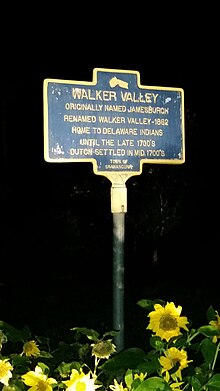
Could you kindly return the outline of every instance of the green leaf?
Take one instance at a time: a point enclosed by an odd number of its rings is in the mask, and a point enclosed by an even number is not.
[[[75,369],[79,371],[82,366],[83,365],[79,362],[75,361],[68,363],[63,362],[56,368],[55,372],[59,372],[62,377],[68,377],[72,369]]]
[[[28,365],[29,363],[29,358],[27,356],[18,354],[19,355],[15,355],[11,358],[13,366],[15,367]]]
[[[139,378],[135,378],[137,379],[134,379],[131,386],[132,390],[136,389],[139,385],[140,385],[141,381]]]
[[[125,380],[126,386],[130,389],[131,389],[131,385],[133,381],[133,374],[132,370],[128,369],[126,372],[125,376]]]
[[[216,344],[213,343],[210,339],[206,338],[201,342],[200,347],[201,351],[207,364],[211,364],[214,358],[216,350]]]
[[[199,379],[195,376],[192,376],[190,382],[190,383],[192,386],[194,391],[198,391],[201,390],[201,383]]]
[[[30,369],[30,361],[28,357],[24,356],[22,356],[19,354],[20,355],[15,355],[11,358],[11,362],[14,369],[13,373],[19,374],[17,373],[22,373],[22,374],[29,371]]]
[[[26,389],[26,385],[24,384],[22,380],[17,378],[15,379],[12,378],[10,382],[10,386],[9,389],[16,391],[21,391]]]
[[[208,321],[216,320],[216,312],[213,307],[214,306],[210,306],[208,309],[206,314]]]
[[[51,363],[55,366],[60,365],[58,364],[64,361],[67,362],[80,359],[79,358],[79,349],[80,349],[82,345],[78,343],[69,344],[62,342],[60,342],[58,348],[52,351],[53,358],[51,359]]]
[[[9,340],[14,343],[19,342],[24,342],[29,338],[31,337],[31,333],[28,327],[26,326],[21,330],[19,330],[15,328],[6,322],[2,321],[0,321],[0,330],[4,331],[8,339]]]
[[[156,336],[152,336],[150,339],[150,344],[155,350],[160,351],[164,348],[164,343],[161,339],[161,338]]]
[[[154,304],[159,304],[164,305],[165,301],[160,299],[152,300],[146,299],[142,299],[137,302],[137,306],[138,305],[142,308],[146,309],[150,311],[154,310]]]
[[[209,380],[206,384],[207,387],[208,385],[208,390],[211,391],[216,391],[220,390],[220,374],[215,374],[215,376],[214,374],[210,380],[209,378]]]
[[[42,351],[41,349],[39,357],[49,358],[53,358],[53,355],[50,353],[46,351]]]
[[[38,366],[42,369],[43,373],[47,375],[48,377],[50,370],[50,369],[46,364],[42,362],[38,362],[37,365]]]
[[[198,328],[198,332],[199,332],[207,337],[218,336],[220,335],[220,330],[217,329],[217,328],[210,325],[211,326],[202,326]]]
[[[137,388],[136,387],[135,391],[169,391],[171,390],[169,386],[162,378],[158,377],[151,377],[141,382]]]
[[[142,349],[138,348],[130,348],[120,352],[110,359],[102,364],[100,367],[102,370],[107,372],[110,374],[115,376],[124,374],[126,370],[131,369],[136,369],[140,363],[144,362],[146,359],[146,355]]]
[[[76,327],[69,329],[72,330],[82,334],[86,335],[88,339],[95,341],[98,341],[99,337],[99,333],[96,331],[92,329],[90,329],[83,327],[84,328],[79,327]]]
[[[150,376],[150,375],[154,374],[161,368],[160,364],[157,357],[157,360],[155,357],[155,359],[137,365],[137,369],[139,372],[146,373]]]
[[[113,331],[106,332],[103,334],[103,338],[109,336],[113,337],[117,336],[119,332],[114,330],[111,330]]]

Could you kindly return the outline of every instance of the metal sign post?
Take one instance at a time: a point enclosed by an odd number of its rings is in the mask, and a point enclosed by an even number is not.
[[[113,328],[119,331],[116,341],[118,350],[122,350],[124,346],[124,217],[127,210],[127,196],[126,181],[132,176],[141,174],[143,163],[172,164],[181,164],[185,162],[184,125],[184,93],[182,88],[141,86],[139,72],[113,69],[95,68],[93,72],[93,82],[85,82],[48,79],[44,80],[44,160],[51,163],[92,162],[94,174],[106,176],[112,182],[111,193],[111,211],[113,215]]]

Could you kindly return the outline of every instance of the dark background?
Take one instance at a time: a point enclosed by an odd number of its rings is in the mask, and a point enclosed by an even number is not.
[[[206,321],[205,312],[210,304],[219,309],[218,246],[219,229],[218,172],[218,102],[216,96],[218,92],[217,53],[214,13],[192,14],[192,10],[172,10],[175,14],[164,13],[160,6],[160,16],[157,10],[125,14],[110,6],[96,18],[87,10],[81,19],[74,14],[57,10],[34,22],[33,15],[25,20],[15,17],[3,34],[1,78],[1,177],[0,318],[19,328],[27,324],[35,333],[48,334],[64,338],[71,326],[91,327],[99,331],[112,329],[112,219],[110,199],[111,183],[107,178],[95,175],[91,163],[46,163],[43,157],[43,82],[44,78],[84,81],[92,81],[93,68],[103,68],[139,71],[142,85],[184,88],[185,97],[185,111],[186,163],[177,166],[145,164],[141,175],[130,178],[127,182],[128,210],[125,217],[125,244],[124,251],[125,279],[125,342],[128,346],[143,345],[145,340],[146,314],[135,304],[142,298],[162,298],[183,306],[184,315],[194,318],[197,323]],[[161,198],[166,207],[164,230],[161,235]]]

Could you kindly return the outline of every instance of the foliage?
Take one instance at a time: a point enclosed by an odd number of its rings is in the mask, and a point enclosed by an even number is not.
[[[101,335],[95,330],[84,327],[72,327],[72,341],[67,343],[61,341],[52,350],[49,338],[33,335],[28,327],[18,330],[4,321],[0,321],[0,388],[4,391],[50,391],[54,390],[81,391],[109,390],[118,391],[220,391],[220,364],[219,360],[220,340],[220,317],[211,305],[207,312],[207,323],[194,330],[192,322],[185,316],[181,315],[182,307],[170,302],[165,303],[162,299],[155,301],[143,299],[137,303],[147,314],[149,321],[145,331],[149,336],[150,351],[146,351],[139,348],[133,347],[118,351],[114,341],[118,332],[114,330],[105,333]]]

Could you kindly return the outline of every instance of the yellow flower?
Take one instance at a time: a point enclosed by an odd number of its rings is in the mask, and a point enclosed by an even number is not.
[[[95,378],[91,378],[91,373],[86,374],[82,371],[82,367],[79,373],[76,369],[72,369],[70,380],[63,381],[63,383],[67,386],[66,390],[71,391],[93,391],[98,388],[102,386],[100,385],[96,385],[95,382]]]
[[[10,364],[9,359],[2,359],[4,360],[0,360],[0,383],[5,384],[3,385],[8,386],[9,379],[12,377],[12,373],[11,371],[13,370],[13,366]]]
[[[215,310],[216,315],[216,319],[215,321],[213,320],[209,322],[210,325],[214,327],[218,330],[220,331],[220,317],[217,310],[216,312]],[[214,336],[212,340],[215,344],[216,343],[218,338],[220,338],[220,334],[219,336]]]
[[[112,353],[116,352],[116,347],[112,342],[111,340],[102,340],[92,344],[91,343],[92,351],[92,357],[93,355],[99,358],[104,358],[108,359]]]
[[[176,307],[173,302],[168,302],[164,307],[159,304],[155,304],[154,307],[155,310],[150,312],[148,315],[151,319],[147,328],[153,331],[155,335],[161,337],[159,338],[164,339],[168,342],[172,337],[174,337],[181,335],[180,328],[183,328],[188,331],[186,324],[189,323],[186,317],[181,316],[182,307],[180,306]]]
[[[109,388],[113,391],[125,391],[129,390],[125,387],[123,387],[123,383],[121,382],[122,383],[118,383],[118,382],[115,378],[114,381],[114,385],[110,385]]]
[[[56,384],[58,382],[53,378],[49,378],[43,373],[42,369],[38,366],[36,366],[34,371],[30,371],[25,374],[21,376],[23,382],[28,386],[30,386],[30,390],[33,391],[52,391],[52,384]]]
[[[24,354],[28,357],[32,356],[35,357],[39,356],[40,352],[40,351],[37,344],[34,340],[30,340],[32,341],[27,341],[23,346],[23,354]]]
[[[134,379],[140,379],[140,381],[143,381],[147,375],[147,371],[145,374],[141,372],[140,374],[136,374],[138,373],[134,374]]]
[[[170,388],[171,386],[172,391],[182,391],[180,388],[181,385],[185,383],[183,382],[177,382],[169,384]]]
[[[191,360],[187,360],[187,352],[183,349],[180,350],[174,347],[172,347],[165,352],[165,356],[160,356],[159,361],[162,367],[163,367],[161,372],[162,374],[166,371],[166,375],[165,379],[169,378],[169,374],[167,374],[168,371],[172,369],[178,364],[178,368],[176,372],[171,374],[172,379],[175,381],[178,379],[182,380],[182,377],[181,370],[187,367],[189,362],[193,361]]]
[[[176,382],[170,383],[170,375],[168,371],[166,371],[164,378],[164,379],[169,385],[172,390],[173,391],[183,391],[180,388],[181,385],[185,383],[183,382]]]

